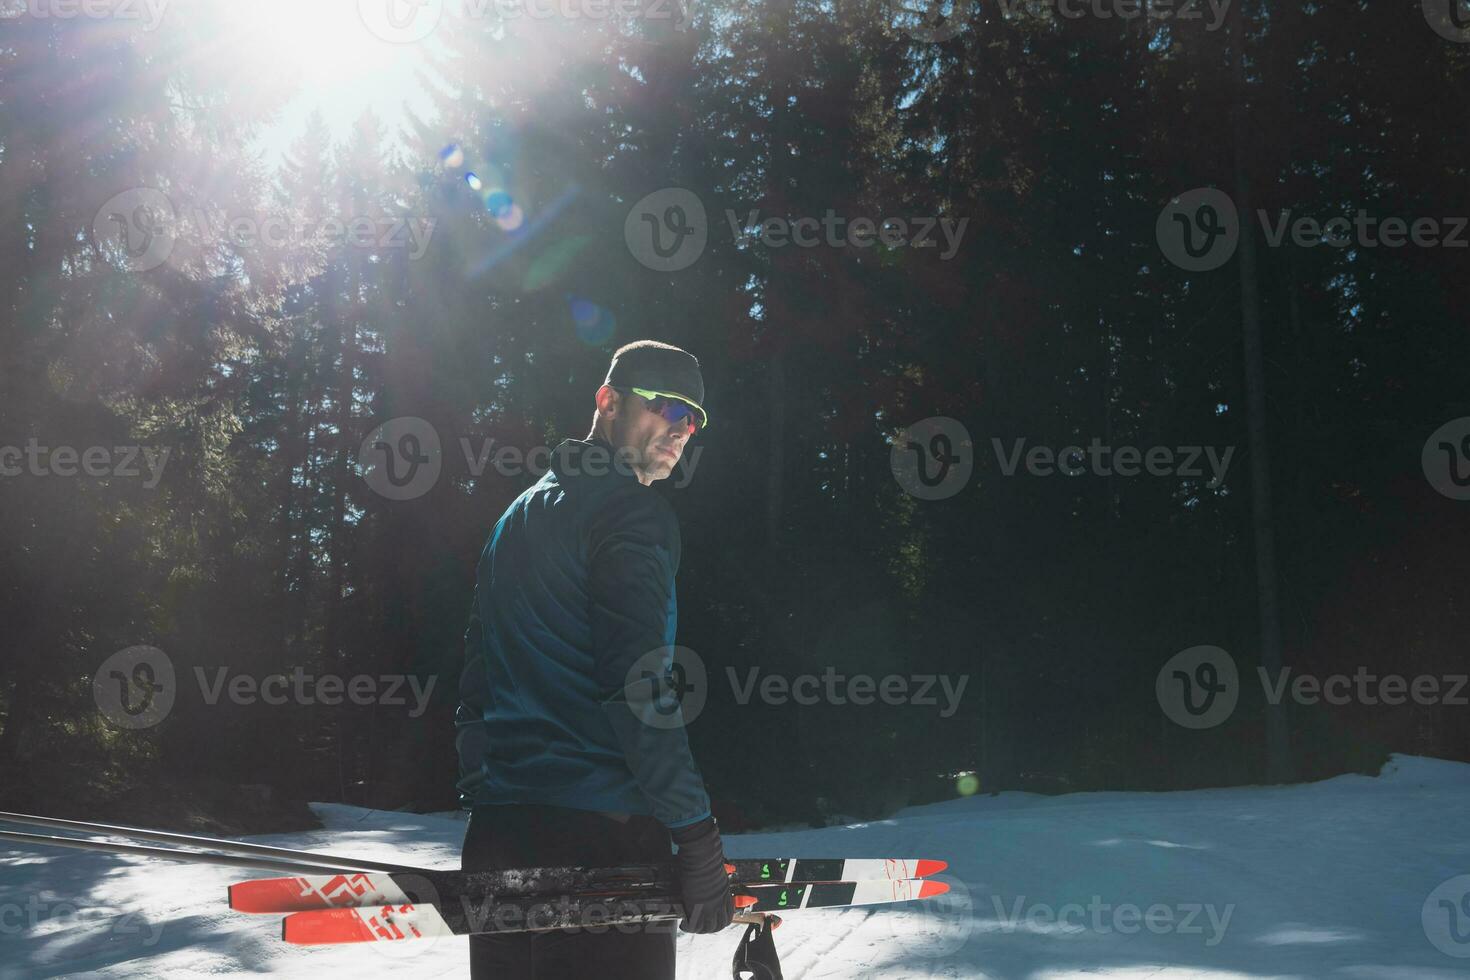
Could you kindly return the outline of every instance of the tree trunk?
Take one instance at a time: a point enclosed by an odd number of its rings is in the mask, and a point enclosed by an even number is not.
[[[1247,90],[1244,61],[1245,30],[1239,3],[1231,11],[1233,38],[1233,66],[1235,86],[1234,155],[1235,202],[1240,216],[1239,272],[1252,494],[1252,515],[1262,668],[1273,677],[1281,668],[1281,632],[1272,507],[1265,376],[1261,333],[1256,242],[1252,229],[1253,208],[1250,183],[1243,155],[1246,142]],[[1266,703],[1266,780],[1271,783],[1290,782],[1293,776],[1284,701]]]

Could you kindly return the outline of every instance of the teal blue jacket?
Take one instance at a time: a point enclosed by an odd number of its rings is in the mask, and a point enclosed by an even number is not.
[[[675,639],[677,613],[675,579],[680,559],[680,533],[669,502],[616,462],[608,442],[566,439],[554,452],[545,476],[515,499],[496,524],[480,556],[456,719],[461,804],[527,803],[608,812],[651,814],[673,829],[708,817],[709,801],[682,724],[643,724],[627,702],[630,682],[645,678],[651,650],[666,671]]]

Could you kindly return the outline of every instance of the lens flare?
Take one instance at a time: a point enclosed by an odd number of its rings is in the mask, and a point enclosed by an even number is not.
[[[525,216],[519,205],[512,203],[503,215],[498,215],[494,218],[503,231],[512,232],[518,230],[524,224]]]
[[[479,177],[474,172],[467,172],[464,177],[465,181],[472,190],[479,191],[482,189],[483,185]]]
[[[612,313],[591,300],[570,295],[566,296],[578,339],[588,346],[601,346],[609,340],[615,331],[616,323]]]
[[[457,169],[464,164],[464,154],[462,148],[457,144],[449,144],[440,151],[440,159],[443,165],[449,169]]]
[[[492,215],[498,219],[507,215],[515,204],[510,195],[502,189],[496,189],[487,193],[485,197],[485,205]]]

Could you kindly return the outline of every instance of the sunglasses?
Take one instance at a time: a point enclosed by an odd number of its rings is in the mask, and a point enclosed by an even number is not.
[[[617,389],[619,391],[630,391],[646,401],[648,410],[657,413],[666,421],[672,424],[682,421],[687,422],[690,437],[696,434],[705,426],[702,413],[688,403],[677,398],[646,389],[636,388]]]

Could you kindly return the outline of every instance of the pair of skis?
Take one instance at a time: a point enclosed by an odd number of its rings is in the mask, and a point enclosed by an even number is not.
[[[683,911],[670,864],[617,868],[537,868],[482,872],[434,871],[307,876],[249,881],[230,887],[230,907],[240,912],[285,914],[282,937],[289,943],[312,944],[394,941],[479,933],[615,926],[683,918]],[[739,911],[745,915],[899,902],[934,897],[948,891],[946,883],[925,879],[945,869],[945,862],[929,860],[789,859],[737,859],[726,864]]]
[[[284,941],[304,945],[413,940],[449,935],[615,926],[679,919],[684,917],[671,864],[594,868],[534,868],[483,872],[437,871],[273,847],[134,828],[0,812],[0,820],[174,845],[184,850],[0,831],[0,839],[288,873],[289,877],[250,880],[229,887],[230,907],[245,913],[283,914]],[[780,859],[737,859],[727,864],[738,909],[747,916],[803,909],[885,904],[944,895],[949,886],[928,878],[946,869],[943,861],[912,859]]]

